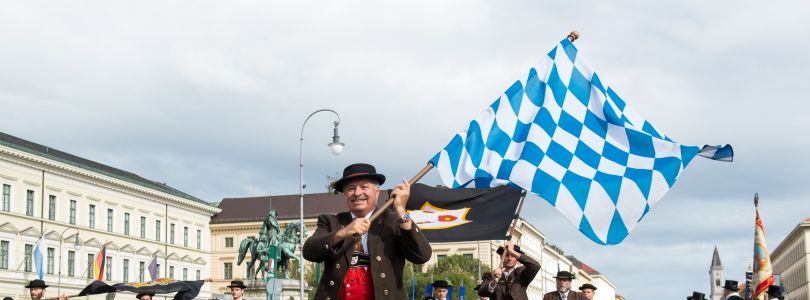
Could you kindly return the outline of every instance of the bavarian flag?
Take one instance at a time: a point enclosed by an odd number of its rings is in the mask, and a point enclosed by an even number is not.
[[[412,185],[410,197],[407,205],[408,213],[430,242],[446,242],[509,239],[508,229],[516,214],[517,206],[525,194],[524,192],[509,186],[501,186],[493,188],[464,188],[454,189],[439,187],[432,187],[419,183]]]

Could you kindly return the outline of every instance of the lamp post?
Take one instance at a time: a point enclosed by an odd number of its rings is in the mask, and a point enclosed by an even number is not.
[[[335,156],[339,154],[343,151],[344,144],[340,142],[340,138],[338,132],[338,127],[340,123],[340,117],[338,113],[330,109],[319,109],[310,114],[303,123],[301,127],[299,149],[299,189],[300,215],[299,221],[302,229],[300,232],[299,249],[303,257],[304,236],[304,205],[303,198],[304,194],[303,190],[305,186],[303,179],[303,135],[305,127],[309,119],[314,115],[320,112],[329,112],[334,113],[337,118],[337,120],[333,122],[334,126],[334,130],[333,141],[327,145]],[[304,293],[304,263],[299,260],[300,270],[300,299],[302,300],[306,299]]]
[[[79,230],[75,226],[71,226],[64,229],[60,235],[59,252],[59,259],[58,278],[57,291],[57,295],[61,295],[61,291],[62,263],[62,246],[64,238],[63,237],[66,232],[70,229],[74,229],[76,231],[74,243],[74,248],[78,250],[80,246],[79,241]],[[75,255],[74,258],[75,260]],[[75,269],[75,264],[74,267]]]

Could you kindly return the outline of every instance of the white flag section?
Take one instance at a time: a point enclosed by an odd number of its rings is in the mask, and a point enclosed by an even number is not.
[[[545,199],[576,225],[583,234],[599,244],[616,244],[621,242],[657,201],[671,188],[682,171],[695,155],[731,162],[734,153],[730,146],[686,146],[674,142],[628,106],[611,88],[605,85],[570,41],[565,38],[536,66],[530,70],[526,80],[516,82],[488,108],[471,121],[468,127],[455,135],[448,145],[431,159],[431,163],[436,166],[445,185],[456,188],[466,186],[471,182],[477,187],[491,187],[508,184],[530,191]]]
[[[42,280],[44,276],[44,269],[45,251],[44,238],[40,238],[33,249],[33,253],[31,254],[34,260],[34,267],[37,273],[38,279]]]

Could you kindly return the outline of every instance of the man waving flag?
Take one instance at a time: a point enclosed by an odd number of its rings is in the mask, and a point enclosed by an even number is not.
[[[546,200],[578,227],[580,231],[595,242],[602,244],[616,244],[621,242],[657,201],[665,194],[695,155],[723,161],[732,161],[733,153],[731,146],[687,146],[675,142],[634,111],[598,76],[571,41],[564,39],[544,57],[542,62],[530,69],[526,79],[517,81],[496,101],[469,123],[468,127],[455,135],[448,145],[431,159],[446,186],[463,187],[472,182],[475,187],[490,187],[509,184],[530,191]]]

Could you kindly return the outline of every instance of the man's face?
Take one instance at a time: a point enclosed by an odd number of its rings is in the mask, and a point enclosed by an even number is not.
[[[511,255],[509,255],[507,254],[505,258],[504,264],[503,264],[505,268],[510,269],[515,267],[517,263],[517,258]]]
[[[44,294],[44,290],[46,289],[39,287],[33,287],[35,288],[30,288],[30,295],[33,300],[37,300],[42,298]]]
[[[243,293],[243,289],[241,288],[236,287],[232,287],[231,290],[232,295],[234,299],[241,298],[242,298]]]
[[[570,288],[571,283],[571,279],[561,278],[557,278],[556,281],[557,290],[563,292],[567,292]]]
[[[586,298],[590,300],[593,299],[594,295],[595,295],[595,291],[593,289],[585,288],[587,289],[583,289],[582,292],[586,297]]]
[[[152,300],[152,296],[148,295],[143,295],[138,299],[143,300]]]
[[[376,206],[379,193],[379,188],[375,181],[367,179],[359,179],[353,180],[345,184],[343,191],[347,201],[348,208],[358,217],[364,217],[373,210]]]
[[[434,287],[434,292],[435,296],[434,297],[438,299],[444,299],[447,297],[448,289],[443,287],[436,287],[435,289]]]

